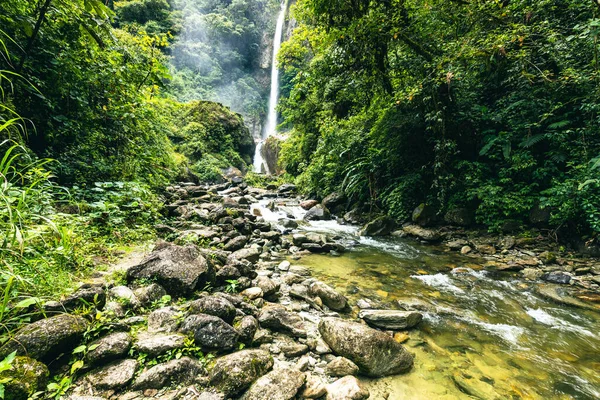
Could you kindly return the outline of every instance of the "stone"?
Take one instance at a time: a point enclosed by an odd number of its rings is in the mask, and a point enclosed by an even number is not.
[[[460,253],[464,255],[468,254],[472,252],[472,248],[470,246],[466,245],[467,246],[463,246],[460,250]]]
[[[476,250],[479,252],[483,254],[492,255],[496,254],[496,249],[493,245],[483,244],[477,244],[476,246]]]
[[[557,259],[556,254],[553,253],[548,251],[544,251],[538,255],[538,258],[545,264],[552,264],[556,263]]]
[[[249,387],[252,383],[265,374],[273,367],[273,359],[269,353],[263,350],[242,350],[216,359],[215,363],[209,374],[209,384],[214,387],[228,397],[233,397]]]
[[[350,360],[344,357],[337,357],[330,361],[324,371],[330,376],[335,377],[341,377],[349,375],[356,375],[359,371],[359,367],[354,363]]]
[[[322,204],[329,209],[334,210],[336,212],[343,211],[344,206],[345,201],[346,203],[346,198],[344,194],[339,192],[333,192],[328,195],[323,199]]]
[[[96,390],[100,391],[111,390],[117,390],[127,385],[133,379],[138,366],[138,361],[131,359],[126,359],[124,360],[116,361],[101,368],[95,370],[86,375],[84,379]]]
[[[456,239],[446,243],[446,245],[449,249],[454,250],[459,250],[468,245],[468,243],[466,240],[460,239]]]
[[[243,343],[250,344],[253,340],[257,330],[258,330],[258,322],[256,318],[249,315],[245,315],[234,322],[233,326],[239,334],[239,341]]]
[[[139,289],[134,290],[134,294],[141,304],[143,306],[151,305],[151,304],[160,300],[167,295],[166,290],[161,286],[153,282],[152,284],[138,288]]]
[[[280,285],[266,276],[258,276],[253,284],[258,287],[263,291],[263,295],[266,297],[276,294],[280,290]]]
[[[289,271],[291,264],[289,261],[285,260],[278,265],[278,270],[283,271]]]
[[[407,225],[402,228],[403,231],[409,235],[414,236],[420,239],[430,242],[434,242],[440,240],[440,235],[437,231],[429,229],[424,228],[416,225]]]
[[[340,294],[328,285],[320,281],[316,281],[311,283],[308,289],[308,293],[312,296],[318,296],[326,306],[335,311],[340,311],[345,309],[348,305],[346,297]]]
[[[326,385],[321,378],[316,375],[311,374],[307,374],[305,386],[304,390],[302,393],[301,398],[310,399],[317,399],[323,397],[327,393],[327,389]]]
[[[163,334],[159,333],[153,334],[154,333],[143,332],[138,335],[134,346],[139,352],[149,354],[147,355],[155,356],[163,354],[171,350],[184,347],[185,336],[178,334]]]
[[[420,312],[414,311],[381,310],[380,310],[361,310],[358,317],[366,321],[371,326],[387,330],[403,330],[412,328],[419,324],[422,320],[423,316]]]
[[[295,220],[287,218],[282,219],[278,220],[278,223],[283,227],[289,229],[294,229],[298,228],[298,224]]]
[[[317,338],[312,338],[307,341],[307,343],[310,349],[315,353],[319,355],[330,354],[332,351],[328,344],[321,338],[319,337],[315,337]]]
[[[317,205],[308,210],[305,215],[304,218],[305,221],[309,221],[326,220],[330,219],[331,215],[328,209],[324,206],[320,204],[317,204]]]
[[[99,310],[103,309],[106,303],[106,292],[100,287],[92,287],[90,288],[81,288],[60,302],[62,306],[61,308],[67,311],[71,311],[81,307],[86,307],[93,304]]]
[[[541,269],[537,268],[526,268],[521,271],[521,273],[525,279],[532,280],[537,280],[541,278],[544,273]]]
[[[280,186],[279,185],[278,191],[279,193],[284,194],[295,192],[297,189],[296,185],[287,183]]]
[[[236,309],[232,303],[223,297],[217,296],[206,296],[189,303],[189,311],[193,314],[206,314],[218,317],[231,324],[236,315]]]
[[[177,297],[190,295],[195,291],[203,288],[208,283],[214,283],[215,273],[213,266],[202,256],[198,248],[194,245],[180,246],[163,242],[158,244],[153,252],[139,264],[127,270],[127,281],[133,281],[139,279],[151,279],[165,288],[168,293]]]
[[[569,274],[560,271],[556,271],[554,272],[544,273],[541,277],[542,280],[552,283],[561,284],[569,284],[572,278]]]
[[[473,225],[475,222],[475,217],[474,213],[470,210],[466,208],[454,208],[447,211],[444,217],[444,222],[445,222],[451,225],[467,227]]]
[[[433,206],[423,203],[422,203],[414,209],[412,215],[411,221],[423,227],[432,225],[435,222],[437,211]]]
[[[49,318],[43,319],[27,325],[16,332],[0,349],[0,361],[14,351],[17,351],[17,355],[26,355],[29,357],[43,361],[52,361],[52,359],[62,353],[69,352],[78,345],[84,334],[88,325],[87,321],[82,317],[68,314],[61,314]]]
[[[308,210],[320,203],[316,200],[306,200],[299,203],[300,207],[304,209],[304,210]]]
[[[15,357],[6,370],[0,371],[0,382],[4,382],[4,394],[3,398],[9,400],[26,400],[39,391],[44,391],[49,378],[49,371],[45,364],[28,357]]]
[[[280,368],[272,371],[261,377],[253,383],[249,390],[244,394],[244,400],[288,400],[295,399],[298,391],[305,383],[305,373],[293,368]]]
[[[178,330],[183,313],[179,309],[169,306],[157,309],[149,314],[147,322],[149,332],[174,332]]]
[[[128,287],[123,285],[113,287],[109,291],[110,297],[114,299],[118,302],[126,307],[138,307],[141,305],[139,301],[132,290]]]
[[[132,386],[132,390],[159,389],[172,385],[185,385],[193,383],[196,377],[201,374],[204,370],[203,366],[199,362],[188,357],[183,357],[179,359],[174,359],[154,366],[140,374],[135,380]]]
[[[204,348],[225,350],[234,348],[238,341],[239,335],[235,329],[220,318],[205,314],[195,314],[187,317],[183,322],[180,330],[184,333],[192,333],[196,344]]]
[[[362,387],[359,381],[353,376],[348,375],[326,386],[327,394],[324,400],[361,400],[369,398],[370,394],[368,390]]]
[[[233,264],[238,261],[242,260],[246,260],[252,263],[258,262],[260,254],[260,250],[254,247],[250,247],[248,248],[244,248],[236,251],[229,255],[227,259],[228,264]]]
[[[305,354],[309,351],[309,347],[304,344],[291,342],[283,345],[280,348],[284,355],[289,358],[298,357]]]
[[[400,344],[394,341],[392,337],[384,333],[360,324],[336,318],[327,317],[320,320],[318,328],[324,340],[335,354],[348,358],[359,366],[361,373],[371,377],[378,377],[397,374],[408,371],[413,366],[413,356]]]
[[[297,314],[286,310],[286,308],[280,305],[270,304],[261,309],[258,319],[261,327],[268,328],[273,330],[291,334],[292,336],[305,338],[307,334],[303,319]]]
[[[94,346],[95,347],[86,354],[86,361],[90,364],[95,365],[112,361],[121,357],[127,353],[131,347],[132,343],[132,338],[127,332],[116,332],[102,338],[92,343],[90,347]]]
[[[247,289],[246,289],[240,293],[242,296],[250,300],[255,300],[255,299],[263,297],[264,294],[262,289],[259,287],[252,287]]]
[[[395,221],[391,218],[387,216],[380,216],[363,226],[359,233],[362,236],[386,236],[391,234],[394,229],[396,225]]]
[[[228,241],[223,248],[223,250],[230,251],[236,251],[241,249],[245,246],[249,239],[245,236],[238,236]]]
[[[305,243],[308,243],[309,241],[308,237],[304,234],[298,233],[292,235],[292,241],[295,246],[300,246]]]

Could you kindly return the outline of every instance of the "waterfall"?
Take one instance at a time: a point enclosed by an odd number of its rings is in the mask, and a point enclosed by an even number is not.
[[[260,139],[257,144],[254,157],[254,171],[259,173],[263,172],[270,173],[269,169],[261,153],[265,140],[270,136],[276,133],[277,119],[277,113],[276,108],[279,95],[279,71],[277,67],[277,55],[281,46],[286,7],[286,1],[283,0],[277,21],[273,44],[273,48],[271,72],[271,82],[268,113],[267,120]]]

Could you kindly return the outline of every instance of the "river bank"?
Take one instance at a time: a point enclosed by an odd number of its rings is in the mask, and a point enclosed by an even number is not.
[[[41,390],[50,376],[57,382],[54,394],[75,400],[99,398],[130,399],[217,399],[228,398],[267,399],[317,398],[342,399],[383,398],[546,398],[553,393],[562,398],[594,398],[599,385],[593,372],[600,361],[595,359],[600,342],[585,332],[597,332],[600,323],[592,301],[563,293],[563,287],[594,291],[594,280],[580,278],[594,275],[593,260],[581,260],[591,268],[584,274],[577,274],[576,260],[544,264],[537,251],[518,244],[490,255],[471,240],[450,245],[461,238],[454,234],[435,246],[400,237],[378,238],[358,235],[358,227],[339,224],[333,220],[305,216],[312,211],[303,210],[291,184],[272,190],[249,188],[240,182],[214,186],[182,185],[166,188],[168,223],[157,227],[164,239],[145,258],[128,262],[122,273],[89,281],[71,296],[46,305],[46,317],[24,328],[0,349],[3,357],[15,349],[22,357],[17,364],[35,372],[36,379],[20,385],[16,367],[12,369],[12,393]],[[558,271],[571,278],[568,285],[555,285],[524,273],[528,267],[552,277]],[[586,304],[587,309],[555,304],[537,293],[565,302]],[[50,339],[40,346],[40,332]],[[460,254],[464,246],[473,246],[471,252]]]

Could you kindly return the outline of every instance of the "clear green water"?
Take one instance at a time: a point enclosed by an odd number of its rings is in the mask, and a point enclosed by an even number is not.
[[[373,240],[361,239],[354,249],[338,257],[321,255],[306,256],[294,263],[311,268],[315,276],[327,282],[351,299],[352,303],[361,298],[376,299],[393,309],[398,299],[416,298],[428,302],[432,308],[418,329],[407,331],[409,338],[405,345],[415,356],[415,368],[408,374],[371,381],[365,380],[375,400],[389,394],[389,399],[455,399],[470,398],[466,393],[486,399],[600,399],[600,314],[555,304],[534,295],[532,283],[527,283],[508,273],[494,275],[481,269],[483,262],[400,239]]]

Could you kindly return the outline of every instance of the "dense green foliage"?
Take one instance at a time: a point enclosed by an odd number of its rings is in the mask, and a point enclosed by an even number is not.
[[[294,12],[300,24],[279,55],[284,72],[281,112],[293,132],[283,151],[282,164],[308,191],[323,196],[340,187],[356,202],[370,202],[400,219],[406,218],[417,203],[428,202],[441,211],[458,206],[476,210],[477,221],[498,230],[508,221],[526,223],[531,209],[539,205],[552,208],[551,226],[600,232],[600,195],[593,165],[600,152],[599,115],[600,93],[598,63],[599,6],[594,2],[570,1],[424,1],[420,0],[350,1],[299,0]]]

